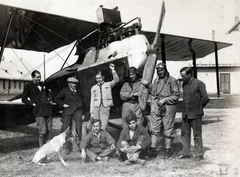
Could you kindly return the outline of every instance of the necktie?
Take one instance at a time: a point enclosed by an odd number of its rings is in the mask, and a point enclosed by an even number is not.
[[[39,90],[40,90],[41,92],[42,88],[39,84],[36,84]]]
[[[102,92],[102,84],[100,84],[99,87],[100,87],[100,91],[101,103],[103,103]]]

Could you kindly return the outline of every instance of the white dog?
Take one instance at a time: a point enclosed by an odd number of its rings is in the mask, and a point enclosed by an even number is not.
[[[41,163],[43,160],[47,158],[47,156],[48,156],[53,153],[58,153],[59,158],[61,162],[62,162],[64,166],[68,166],[68,165],[61,156],[59,151],[63,146],[66,141],[71,141],[74,139],[72,138],[68,138],[69,135],[71,131],[69,130],[70,128],[68,127],[65,131],[57,136],[56,136],[49,141],[41,147],[39,149],[36,153],[32,161],[32,162],[37,164],[40,165],[46,165],[43,163]]]

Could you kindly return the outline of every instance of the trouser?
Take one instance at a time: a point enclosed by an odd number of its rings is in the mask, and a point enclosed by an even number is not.
[[[175,120],[176,110],[176,106],[174,105],[166,105],[166,110],[165,115],[161,117],[160,114],[159,107],[156,105],[158,104],[152,104],[151,107],[151,112],[149,117],[150,121],[150,125],[151,137],[152,142],[151,147],[156,148],[157,146],[158,137],[160,132],[161,128],[163,128],[165,144],[165,148],[168,149],[170,149],[172,145],[174,137]]]
[[[101,158],[109,156],[109,155],[114,151],[110,149],[110,147],[105,148],[107,149],[95,148],[86,149],[86,154],[88,158],[89,158],[93,161],[95,161],[97,156],[101,157]]]
[[[139,157],[139,159],[144,159],[146,154],[147,154],[146,148],[145,150],[141,149],[141,150],[136,151],[138,152],[134,152],[140,155],[138,155]],[[129,158],[128,154],[120,151],[120,157],[122,161],[125,161],[130,159]],[[131,158],[130,160],[131,161]]]
[[[139,149],[141,150],[138,150],[132,154],[119,151],[121,152],[120,155],[121,159],[124,161],[126,160],[133,161],[132,158],[134,156],[138,158],[134,159],[135,162],[139,157],[140,157],[144,158],[145,156],[145,151],[143,149]],[[143,141],[144,142],[145,139],[143,135],[140,135],[137,139],[136,145],[140,145]],[[128,142],[125,140],[124,139],[121,143],[121,148],[124,148],[125,146],[129,146]],[[136,155],[138,156],[135,156]]]
[[[191,127],[193,131],[194,140],[194,144],[195,154],[197,156],[203,156],[203,149],[202,132],[202,118],[193,119],[189,119],[185,118],[182,120],[181,129],[181,137],[183,149],[182,150],[182,154],[186,155],[190,155],[191,135]]]
[[[62,130],[60,131],[64,132],[69,126],[71,131],[72,129],[72,122],[74,119],[75,123],[75,130],[77,134],[76,144],[77,142],[78,146],[81,141],[82,133],[82,115],[83,111],[82,109],[78,109],[80,110],[76,110],[72,115],[67,115],[63,116],[63,123]],[[66,142],[65,145],[66,148],[70,148],[72,147],[72,143],[70,142]]]
[[[51,116],[48,116],[44,117],[36,117],[35,119],[38,127],[39,135],[39,147],[40,147],[44,144],[51,139],[52,122],[52,118]]]
[[[124,102],[126,103],[123,103],[122,108],[122,125],[123,129],[127,127],[128,126],[126,121],[126,117],[131,114],[135,114],[137,118],[137,124],[138,124],[142,125],[143,123],[143,113],[141,109],[140,108],[139,103],[135,103],[133,104],[128,102]]]
[[[101,121],[101,125],[102,123],[101,129],[106,130],[108,126],[108,124],[110,113],[110,108],[109,106],[105,107],[104,107],[102,103],[99,107],[95,106],[93,109],[93,115],[94,119],[100,119]]]
[[[89,132],[87,125],[88,127],[89,122],[83,122],[82,125],[82,140]]]

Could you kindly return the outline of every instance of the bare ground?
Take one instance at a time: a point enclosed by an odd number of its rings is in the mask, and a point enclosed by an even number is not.
[[[239,120],[240,110],[237,102],[235,103],[231,103],[233,108],[226,108],[226,106],[217,105],[221,108],[206,108],[203,120],[203,135],[205,158],[203,161],[196,162],[191,159],[179,160],[177,156],[181,148],[180,137],[180,129],[181,115],[177,113],[176,124],[176,136],[173,149],[173,154],[172,158],[168,160],[162,159],[163,151],[163,143],[161,137],[159,140],[158,152],[159,154],[157,158],[152,160],[149,160],[145,166],[135,165],[127,166],[116,159],[110,159],[110,161],[105,163],[91,163],[91,162],[83,164],[80,160],[78,151],[73,152],[68,156],[63,155],[65,160],[69,163],[69,167],[64,167],[59,160],[57,155],[53,156],[48,164],[44,167],[35,165],[30,162],[38,148],[37,131],[36,125],[35,123],[28,126],[10,127],[5,130],[0,130],[0,176],[60,176],[80,176],[84,177],[97,176],[102,176],[106,177],[111,176],[132,176],[141,177],[146,176],[150,177],[167,176],[189,176],[200,177],[205,176],[209,177],[216,176],[240,176],[240,137],[240,118]],[[54,121],[54,127],[53,135],[59,134],[60,122],[57,117]],[[109,128],[109,130],[114,137],[117,137],[119,133],[117,130]],[[229,105],[226,100],[222,103]],[[220,104],[219,100],[216,101]]]

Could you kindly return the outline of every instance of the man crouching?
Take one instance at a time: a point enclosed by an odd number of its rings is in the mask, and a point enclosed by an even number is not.
[[[93,119],[92,124],[92,131],[87,134],[80,144],[81,154],[80,156],[83,161],[85,161],[86,157],[87,157],[93,161],[107,161],[109,156],[110,155],[115,151],[116,147],[115,145],[116,143],[114,139],[112,137],[106,130],[102,130],[101,127],[101,123],[100,119]]]
[[[147,131],[144,126],[138,125],[137,124],[137,118],[135,114],[131,114],[125,118],[128,125],[128,127],[124,128],[121,133],[118,141],[117,148],[117,154],[119,154],[121,158],[127,165],[134,164],[139,164],[143,165],[145,164],[145,160],[140,158],[144,158],[144,151],[151,143],[151,139]]]

